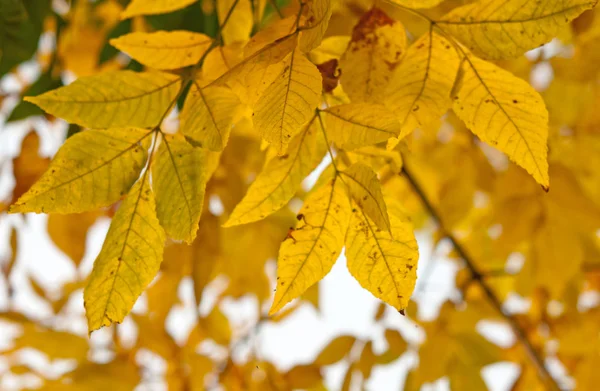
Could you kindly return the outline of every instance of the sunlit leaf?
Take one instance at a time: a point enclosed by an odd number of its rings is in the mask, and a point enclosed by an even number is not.
[[[197,83],[193,83],[186,99],[184,107],[180,115],[180,131],[193,143],[213,151],[220,151],[224,149],[227,144],[234,119],[240,108],[240,102],[237,96],[227,88],[221,87],[210,87],[202,89]]]
[[[469,55],[462,66],[462,74],[454,100],[453,108],[455,113],[464,121],[468,128],[482,140],[496,147],[507,154],[511,160],[527,170],[544,189],[549,187],[547,155],[548,121],[548,113],[541,97],[529,84],[493,64]]]
[[[343,149],[352,149],[385,141],[392,137],[398,136],[400,131],[400,123],[394,114],[383,106],[365,103],[358,104],[350,104],[335,106],[326,110],[321,113],[325,120],[325,125],[328,137]]]
[[[339,256],[344,243],[344,238],[348,225],[350,210],[349,200],[341,180],[334,178],[328,184],[312,193],[305,202],[301,210],[299,223],[289,238],[285,239],[280,249],[277,265],[277,284],[274,302],[270,310],[271,315],[278,311],[291,300],[298,297],[327,274]]]
[[[539,46],[547,42],[557,35],[564,26],[587,9],[591,8],[596,4],[596,0],[541,0],[537,1],[521,0],[509,0],[500,2],[495,0],[481,0],[456,9],[446,15],[440,20],[436,22],[441,28],[455,36],[471,50],[475,53],[493,59],[515,57]]]
[[[319,70],[301,52],[296,50],[289,55],[284,61],[285,66],[259,99],[255,106],[253,119],[255,128],[260,131],[264,139],[271,143],[280,155],[284,154],[290,141],[310,119],[314,115],[314,111],[319,103],[322,89],[322,79]]]
[[[212,42],[211,38],[203,34],[184,31],[160,31],[151,33],[136,32],[124,35],[118,38],[110,40],[111,44],[141,63],[150,67],[158,69],[175,69],[184,67],[195,64],[199,61],[210,46]]]
[[[140,129],[130,128],[128,129],[92,130],[81,132],[68,139],[52,161],[49,168],[38,182],[11,207],[11,213],[24,213],[28,212],[43,213],[77,213],[112,204],[127,192],[138,177],[147,157],[148,132]]]
[[[244,198],[235,208],[225,225],[229,226],[247,223],[261,219],[285,206],[298,190],[302,181],[321,161],[326,151],[318,120],[314,117],[306,128],[292,140],[285,156],[273,156],[267,163],[260,174],[253,182]]]
[[[35,97],[26,97],[25,100],[34,103],[49,113],[73,123],[92,128],[102,128],[127,126],[148,127],[157,126],[164,113],[172,103],[177,94],[180,84],[180,78],[176,75],[155,72],[145,73],[137,73],[129,71],[117,71],[81,78],[71,84]]]
[[[393,75],[387,86],[385,101],[387,106],[394,112],[400,121],[402,126],[401,137],[408,135],[416,128],[427,128],[441,117],[452,105],[450,94],[459,68],[459,58],[452,44],[441,36],[431,31],[415,42],[408,48],[404,59]]]
[[[394,307],[399,311],[406,308],[416,283],[416,272],[418,257],[418,251],[411,224],[405,213],[396,202],[388,203],[391,228],[391,233],[378,229],[372,220],[360,208],[354,207],[349,230],[346,239],[346,254],[349,271],[365,289],[369,290],[372,294]]]
[[[132,188],[113,219],[101,251],[94,263],[89,282],[84,291],[84,304],[90,333],[102,327],[122,322],[133,306],[139,296],[156,275],[162,262],[165,234],[156,216],[154,195],[150,187],[148,175],[144,175],[142,179]]]
[[[390,231],[390,222],[380,183],[376,175],[371,168],[363,164],[356,163],[341,173],[342,178],[347,186],[354,201],[376,225],[378,229]]]
[[[123,12],[121,16],[124,19],[139,15],[149,15],[165,13],[177,10],[185,7],[197,1],[198,0],[132,0]]]

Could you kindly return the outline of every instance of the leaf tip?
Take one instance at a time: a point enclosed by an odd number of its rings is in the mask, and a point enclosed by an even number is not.
[[[405,309],[403,309],[405,308],[401,309],[398,311],[402,316],[406,316]]]
[[[23,96],[23,101],[29,102],[35,104],[39,106],[37,96],[25,96],[24,98]]]

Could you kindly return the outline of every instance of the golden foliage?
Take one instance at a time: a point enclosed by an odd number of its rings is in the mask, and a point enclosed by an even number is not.
[[[0,323],[17,327],[20,333],[2,353],[11,376],[35,376],[43,389],[134,389],[155,381],[152,369],[141,362],[144,354],[158,355],[165,367],[155,377],[173,390],[322,390],[331,385],[327,366],[345,364],[345,375],[335,390],[368,389],[379,368],[397,361],[407,350],[418,357],[407,376],[403,389],[415,391],[446,377],[452,390],[486,390],[490,383],[481,374],[491,364],[509,360],[521,368],[511,390],[560,390],[566,377],[546,364],[552,357],[580,390],[594,389],[600,348],[598,302],[590,299],[600,288],[600,223],[599,60],[600,19],[595,0],[362,1],[138,0],[124,1],[31,2],[0,1],[0,74],[3,78],[1,121],[20,122],[0,133],[1,152],[0,231],[7,239],[0,249],[7,307],[0,311]],[[327,300],[319,284],[342,255],[357,287],[381,302],[371,316],[372,335],[334,335],[313,359],[294,363],[285,369],[253,349],[242,358],[238,351],[261,325],[281,326],[305,307],[323,314]],[[31,239],[39,228],[70,261],[71,279],[59,284],[20,264],[31,255]],[[450,248],[443,255],[457,272],[442,276],[452,289],[439,306],[428,302],[427,282],[434,260],[420,264],[415,228],[426,238],[420,249],[444,243]],[[73,359],[74,366],[49,376],[20,356],[23,349],[32,349],[52,360]],[[85,309],[88,334],[110,325],[107,344],[90,343],[77,327],[84,319],[74,308]],[[21,286],[43,304],[47,315],[21,314]],[[245,296],[253,302],[250,331],[242,329],[241,315],[227,307]],[[507,325],[514,339],[499,345],[484,332],[491,322]],[[183,307],[194,313],[187,333],[172,333],[173,314]],[[32,72],[17,65],[30,59],[40,67],[39,79],[29,86]],[[508,299],[516,294],[528,300],[529,307],[517,313]],[[98,255],[97,231],[110,219],[110,226]],[[51,213],[47,221],[25,216],[8,217],[6,213]],[[63,124],[70,122],[63,146],[55,149]],[[133,338],[117,324],[126,321],[136,326]],[[412,338],[405,326],[418,327],[423,338]],[[96,256],[90,275],[85,260]]]

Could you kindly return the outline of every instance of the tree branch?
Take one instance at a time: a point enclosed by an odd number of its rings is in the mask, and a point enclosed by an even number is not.
[[[457,253],[463,260],[471,273],[473,280],[477,282],[492,305],[502,316],[508,323],[519,342],[525,350],[529,359],[535,367],[542,382],[545,383],[549,390],[561,391],[561,389],[544,364],[543,360],[538,353],[528,338],[525,331],[514,317],[503,309],[502,303],[485,280],[484,275],[477,267],[464,248],[443,224],[441,217],[427,197],[425,193],[406,166],[405,160],[403,171],[404,175],[423,204],[442,232],[451,242]]]

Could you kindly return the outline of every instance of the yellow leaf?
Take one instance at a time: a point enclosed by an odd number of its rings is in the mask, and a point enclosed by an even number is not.
[[[352,38],[340,62],[341,74],[340,82],[348,95],[353,102],[380,102],[394,70],[398,65],[405,54],[406,46],[406,35],[404,27],[400,22],[396,22],[378,8],[375,7],[363,15],[353,31]]]
[[[407,347],[407,344],[398,331],[393,329],[386,329],[384,334],[388,345],[388,350],[382,354],[377,356],[377,364],[387,364],[392,362],[399,358],[405,351]]]
[[[207,162],[209,151],[192,146],[181,138],[164,137],[156,156],[156,160],[152,168],[152,187],[156,196],[156,214],[166,233],[171,237],[177,240],[184,240],[188,243],[192,242],[195,238],[202,209],[207,178]]]
[[[360,163],[356,163],[344,171],[340,173],[344,182],[347,186],[351,195],[355,202],[375,224],[380,230],[390,231],[391,227],[389,218],[380,183],[376,175],[370,167]]]
[[[406,308],[415,286],[417,263],[419,255],[411,224],[400,206],[395,202],[388,202],[388,208],[391,226],[391,233],[378,229],[369,217],[359,207],[353,210],[351,220],[346,239],[346,249],[347,265],[350,272],[362,287],[370,291],[373,295],[391,305],[399,311]]]
[[[337,337],[330,341],[328,345],[323,348],[315,360],[315,364],[321,366],[331,365],[337,363],[350,353],[350,351],[354,345],[356,338],[350,335],[343,335]]]
[[[302,26],[299,43],[300,49],[304,52],[309,52],[319,46],[327,29],[332,12],[331,0],[311,0],[308,4],[308,11],[306,15],[307,23],[303,26]]]
[[[69,372],[62,377],[56,380],[46,381],[43,388],[47,391],[71,391],[94,390],[129,391],[134,389],[139,385],[141,378],[140,372],[136,362],[125,355],[120,355],[110,362],[102,364],[83,360],[73,371]]]
[[[429,34],[424,35],[409,47],[401,64],[394,73],[392,78],[387,87],[385,102],[400,120],[402,128],[400,137],[404,137],[412,132],[416,128],[426,128],[436,121],[452,107],[450,95],[459,67],[459,58],[451,44],[444,38],[430,30]]]
[[[194,143],[197,143],[203,147],[213,151],[222,151],[227,144],[229,137],[233,121],[237,114],[240,107],[240,102],[238,98],[232,91],[227,88],[221,87],[208,87],[203,89],[194,81],[185,101],[184,107],[180,115],[180,131]]]
[[[85,253],[86,245],[86,239],[89,228],[93,225],[99,216],[99,212],[86,212],[78,214],[68,214],[64,215],[58,214],[51,214],[48,218],[48,234],[57,247],[67,255],[77,265],[79,265]]]
[[[344,53],[350,41],[351,37],[347,36],[331,36],[326,38],[321,42],[320,46],[309,53],[308,55],[312,62],[316,64],[320,64],[324,63],[333,59],[337,59],[339,60]]]
[[[558,0],[554,1],[546,0],[533,1],[523,0],[508,0],[499,2],[495,0],[483,0],[454,9],[435,23],[445,31],[455,36],[471,50],[478,55],[493,59],[516,57],[549,41],[560,33],[561,28],[586,10],[592,8],[598,0]]]
[[[133,16],[144,15],[150,15],[168,13],[185,7],[197,1],[198,0],[132,0],[121,15],[122,19],[126,19]]]
[[[147,144],[149,133],[140,129],[130,128],[128,129],[94,130],[83,131],[69,138],[58,152],[46,172],[38,182],[11,207],[11,213],[77,213],[112,204],[128,191],[138,177],[147,159]]]
[[[22,334],[14,341],[14,345],[7,351],[3,351],[3,355],[13,351],[28,348],[35,349],[47,355],[49,359],[53,360],[60,359],[75,359],[80,360],[85,358],[89,348],[86,339],[80,336],[67,332],[54,330],[31,323],[27,322],[22,324]]]
[[[253,36],[244,47],[243,52],[245,57],[248,57],[262,49],[266,46],[293,33],[296,29],[296,15],[281,19],[269,24],[268,26],[262,29]]]
[[[549,185],[547,156],[548,114],[541,97],[529,84],[491,63],[482,60],[469,54],[463,64],[463,74],[459,83],[453,106],[454,111],[467,127],[483,141],[496,147],[508,155],[511,160],[527,170],[537,182],[547,189]]]
[[[253,222],[262,219],[286,205],[298,190],[302,181],[321,161],[326,151],[326,147],[321,134],[315,117],[300,134],[293,139],[285,156],[273,156],[266,164],[262,171],[252,184],[244,198],[236,207],[225,224],[225,227]]]
[[[214,276],[214,270],[216,266],[221,260],[221,232],[219,228],[219,218],[206,211],[202,215],[199,226],[198,234],[194,242],[191,246],[185,246],[189,249],[187,252],[190,258],[192,267],[191,275],[194,282],[194,293],[197,306],[201,305],[203,298],[203,293],[204,289]]]
[[[371,375],[373,367],[376,363],[377,357],[373,351],[373,341],[368,341],[364,346],[359,359],[357,363],[357,369],[362,372],[363,378],[368,379]]]
[[[36,132],[30,132],[22,140],[20,154],[12,160],[13,166],[13,173],[16,182],[13,191],[12,199],[15,200],[24,195],[34,183],[41,177],[48,167],[50,159],[40,156],[39,152],[40,146],[40,138]]]
[[[219,25],[222,26],[227,18],[227,22],[221,33],[223,39],[226,44],[232,43],[238,41],[245,41],[249,38],[253,25],[253,21],[252,6],[250,0],[220,0],[216,2]]]
[[[51,114],[64,119],[69,122],[92,128],[103,128],[129,126],[144,127],[151,127],[158,126],[163,114],[173,102],[178,92],[180,85],[180,79],[177,75],[155,72],[138,73],[125,70],[126,71],[109,72],[78,79],[70,85],[56,89],[35,97],[26,97],[25,100],[32,102]]]
[[[319,367],[314,365],[297,365],[289,370],[284,376],[287,381],[289,389],[295,390],[298,389],[312,389],[319,386],[322,380],[321,372]]]
[[[297,34],[290,34],[267,45],[246,57],[226,72],[213,81],[210,85],[218,85],[229,84],[245,104],[253,105],[267,87],[272,83],[276,76],[284,67],[282,60],[297,46]]]
[[[212,339],[217,343],[223,345],[229,344],[231,337],[231,330],[228,319],[221,311],[218,306],[214,306],[211,312],[205,317],[200,319],[199,326],[206,335],[208,337]]]
[[[329,140],[334,142],[340,147],[344,149],[352,149],[385,141],[392,137],[398,136],[400,129],[400,124],[395,115],[383,106],[367,103],[360,103],[358,104],[346,104],[332,107],[322,112],[325,118],[325,126]]]
[[[186,31],[160,31],[151,33],[137,32],[124,35],[110,41],[109,43],[139,62],[150,67],[158,69],[176,69],[196,64],[202,57],[206,51],[211,45],[212,39],[204,34]]]
[[[291,234],[293,238],[286,238],[280,249],[277,266],[277,284],[275,298],[269,314],[274,314],[290,301],[298,297],[327,274],[339,256],[344,243],[344,238],[348,225],[350,206],[347,194],[341,181],[336,177],[326,185],[312,193],[305,202],[300,212],[301,218],[296,228]]]
[[[432,8],[436,6],[444,0],[391,0],[391,2],[397,4],[401,6],[410,8],[414,9],[425,8]]]
[[[256,103],[253,120],[255,128],[259,130],[266,141],[270,142],[280,155],[284,154],[292,137],[298,133],[303,125],[309,121],[320,101],[322,89],[322,77],[317,67],[308,60],[300,51],[296,50],[289,55],[284,61],[285,67],[276,77]]]
[[[113,218],[112,222],[101,250],[94,263],[89,282],[84,291],[84,303],[90,333],[104,326],[122,322],[133,306],[139,296],[156,275],[163,257],[165,234],[156,216],[154,196],[150,187],[148,175],[146,175],[133,187]]]

